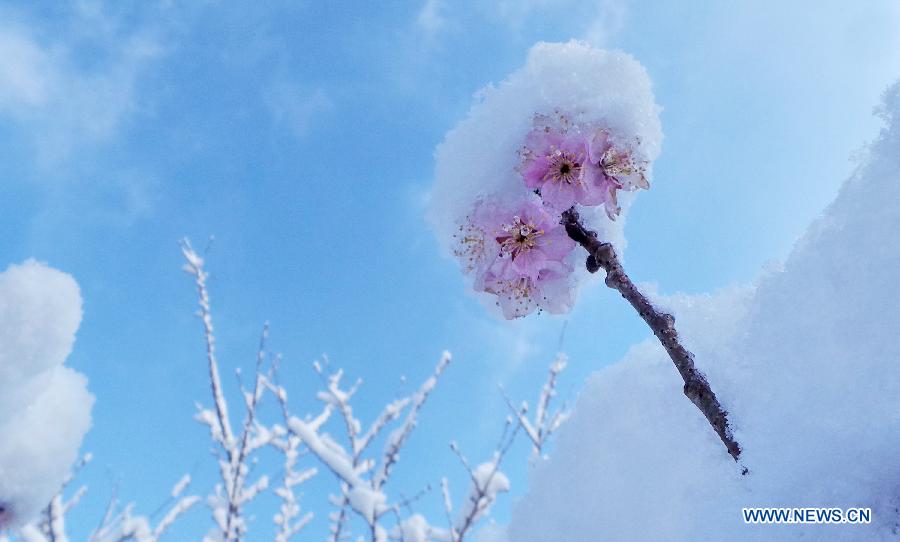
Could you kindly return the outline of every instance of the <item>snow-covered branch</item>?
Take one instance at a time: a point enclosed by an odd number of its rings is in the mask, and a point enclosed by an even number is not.
[[[222,388],[215,348],[215,341],[209,296],[206,282],[209,274],[204,270],[204,261],[192,248],[189,241],[185,239],[182,243],[182,252],[186,261],[183,270],[194,277],[198,295],[199,316],[203,324],[210,383],[215,407],[215,419],[203,420],[210,425],[213,439],[220,443],[226,450],[232,450],[234,438],[229,419],[227,404],[225,400]]]
[[[469,491],[458,512],[455,516],[447,478],[441,479],[441,490],[447,525],[445,528],[433,526],[422,514],[413,514],[405,519],[398,519],[397,524],[389,531],[389,539],[400,542],[462,542],[480,520],[487,516],[500,493],[508,492],[510,488],[510,481],[500,468],[501,463],[515,439],[520,426],[508,420],[496,449],[491,459],[473,468],[455,443],[451,443],[451,448],[468,474],[471,482]],[[394,509],[398,516],[400,510]]]
[[[165,516],[153,527],[150,517],[134,515],[135,503],[130,503],[118,512],[118,502],[115,498],[111,499],[100,525],[89,535],[88,542],[157,542],[175,522],[181,516],[201,499],[196,496],[182,496],[191,481],[190,476],[186,475],[173,487],[169,502],[163,505],[160,510],[171,504]],[[58,493],[54,496],[37,521],[20,527],[15,534],[16,540],[23,542],[68,542],[70,539],[66,531],[66,516],[78,503],[87,491],[86,486],[82,486],[68,499],[64,499],[64,492],[77,473],[92,460],[91,454],[86,454],[73,468]],[[6,537],[0,536],[0,541],[9,542]]]
[[[451,354],[445,351],[437,365],[432,376],[427,379],[413,395],[406,400],[411,406],[403,423],[399,428],[390,434],[380,469],[374,479],[374,486],[376,490],[381,488],[387,481],[390,475],[391,469],[398,460],[400,451],[417,425],[418,416],[428,397],[451,360]]]
[[[276,527],[275,542],[287,542],[311,522],[314,516],[312,512],[301,515],[301,510],[294,488],[302,484],[317,474],[316,467],[297,470],[297,463],[303,441],[293,430],[275,425],[274,430],[276,437],[271,440],[271,445],[280,451],[284,457],[283,467],[284,471],[281,484],[273,490],[281,500],[279,511],[272,517]],[[275,396],[280,406],[285,425],[289,427],[290,415],[287,406],[287,391],[277,383],[277,371],[280,358],[276,358],[271,371],[272,378],[266,380],[266,386]],[[330,416],[332,407],[326,407],[320,419],[312,422],[315,427],[320,427]]]
[[[120,512],[115,512],[119,504],[113,499],[100,526],[91,533],[87,542],[157,542],[167,531],[179,517],[200,501],[200,496],[181,496],[192,480],[190,476],[186,475],[172,488],[170,502],[174,502],[160,521],[153,527],[150,518],[133,514],[134,503],[126,505]]]
[[[414,505],[431,491],[431,483],[408,498],[398,491],[393,499],[384,491],[405,447],[418,424],[421,411],[451,361],[451,355],[444,351],[432,372],[413,392],[387,402],[365,427],[351,404],[362,383],[360,379],[345,387],[343,370],[332,369],[326,358],[313,366],[323,384],[315,397],[323,404],[318,414],[300,417],[289,413],[287,391],[278,381],[279,357],[267,353],[268,323],[262,329],[252,382],[245,388],[239,370],[236,376],[246,412],[240,425],[231,425],[229,406],[220,377],[207,274],[202,259],[185,240],[182,245],[186,271],[194,278],[204,338],[212,408],[199,408],[195,418],[208,428],[220,479],[206,499],[215,523],[203,542],[240,542],[247,534],[246,508],[270,483],[266,474],[249,481],[261,448],[271,446],[284,458],[274,493],[281,502],[273,516],[275,542],[290,542],[313,518],[311,511],[302,514],[296,488],[317,474],[317,468],[301,464],[304,456],[313,458],[334,474],[340,489],[331,499],[337,510],[331,515],[331,542],[339,542],[351,538],[348,526],[351,516],[358,517],[364,524],[371,542],[399,541],[404,542],[462,542],[479,520],[486,516],[500,493],[509,490],[509,480],[499,467],[520,427],[528,435],[537,452],[565,417],[563,412],[550,413],[550,404],[556,393],[557,378],[567,362],[561,354],[550,367],[549,376],[539,395],[534,420],[527,419],[527,408],[514,412],[516,421],[510,418],[491,460],[472,467],[455,444],[451,446],[471,479],[468,494],[454,513],[448,482],[441,481],[447,524],[439,528],[414,511]],[[181,516],[202,499],[197,496],[182,496],[191,479],[187,475],[173,487],[171,500],[157,511],[161,516],[154,525],[156,513],[146,516],[136,514],[134,502],[122,507],[113,497],[104,516],[87,541],[92,542],[157,542]],[[62,494],[72,479],[71,475],[36,523],[23,526],[15,534],[16,542],[68,542],[64,517],[77,503],[87,489],[78,489],[67,501]],[[260,418],[260,408],[267,391],[272,393],[281,409],[281,422],[269,425]],[[338,423],[346,438],[336,439],[326,431],[328,423]],[[75,472],[91,460],[87,455],[75,468]],[[380,453],[372,450],[377,440],[384,444]]]
[[[504,397],[511,412],[525,433],[531,441],[533,446],[533,458],[539,457],[543,450],[545,443],[566,419],[569,414],[564,408],[550,414],[550,405],[553,399],[557,394],[557,383],[559,374],[566,368],[569,358],[560,352],[549,367],[547,379],[541,389],[538,399],[533,421],[527,417],[529,406],[527,402],[523,401],[520,407],[516,408],[508,396],[504,392]]]
[[[351,510],[364,520],[370,531],[372,540],[387,540],[388,533],[379,523],[379,518],[401,506],[391,504],[382,489],[388,481],[393,467],[399,459],[400,452],[414,430],[421,409],[452,358],[448,352],[444,352],[430,377],[411,395],[392,401],[385,406],[364,432],[361,423],[354,415],[350,401],[359,388],[359,380],[347,389],[341,388],[342,370],[326,372],[328,365],[316,362],[313,367],[323,380],[324,388],[317,396],[325,405],[324,413],[315,419],[291,417],[287,421],[288,429],[303,442],[314,456],[336,476],[341,485],[341,495],[333,500],[338,509],[332,516],[331,541],[338,542],[345,536],[344,525],[347,519],[347,509]],[[346,449],[328,434],[319,432],[331,411],[340,413],[347,439]],[[399,426],[387,436],[385,448],[380,460],[364,457],[364,453],[375,439],[393,422],[404,416],[405,411],[405,416]]]
[[[68,542],[65,518],[66,514],[76,506],[87,491],[87,486],[81,486],[67,501],[64,497],[64,493],[75,477],[92,459],[92,455],[88,453],[83,456],[73,467],[64,480],[57,494],[52,497],[50,502],[43,510],[38,520],[27,524],[19,528],[16,533],[17,537],[23,542]],[[6,542],[6,538],[0,536],[0,541]]]
[[[228,404],[223,391],[216,354],[214,329],[207,283],[208,275],[204,268],[204,261],[193,249],[188,240],[183,240],[181,246],[185,262],[183,269],[194,278],[198,296],[199,316],[203,324],[210,384],[215,410],[200,409],[196,417],[198,421],[208,426],[213,443],[217,446],[218,462],[221,482],[207,499],[213,518],[221,532],[219,537],[226,541],[241,541],[247,529],[242,508],[268,486],[268,477],[264,475],[251,484],[246,481],[251,469],[249,459],[254,452],[269,443],[273,436],[271,431],[257,421],[257,408],[266,386],[266,378],[262,369],[266,356],[266,342],[268,334],[268,323],[263,328],[256,360],[255,380],[252,391],[241,389],[244,398],[246,413],[239,437],[235,437],[229,418]]]
[[[284,473],[281,485],[275,489],[275,493],[282,501],[278,512],[274,516],[273,520],[276,526],[275,542],[287,542],[304,528],[313,518],[313,512],[308,512],[301,515],[301,510],[294,491],[295,486],[302,484],[317,474],[317,468],[309,468],[297,471],[296,465],[299,454],[299,448],[302,442],[298,436],[287,431],[284,436],[273,440],[273,445],[283,452],[284,458]]]
[[[66,533],[65,515],[78,504],[87,490],[86,486],[82,486],[66,501],[63,494],[78,472],[91,461],[92,457],[89,452],[77,462],[63,481],[62,485],[57,493],[43,510],[38,520],[23,525],[16,530],[15,537],[23,542],[68,542],[68,537]],[[9,538],[0,530],[0,542],[8,542]],[[0,505],[0,518],[5,512],[4,507]]]
[[[509,479],[500,469],[500,464],[514,441],[519,425],[506,436],[506,430],[491,460],[472,468],[456,443],[451,443],[451,448],[467,471],[471,481],[469,493],[461,508],[456,520],[452,523],[449,531],[450,537],[448,542],[462,542],[467,534],[479,520],[488,514],[499,493],[509,491],[510,487]],[[447,516],[451,518],[452,510],[450,506],[449,489],[445,481],[443,485],[444,500]]]

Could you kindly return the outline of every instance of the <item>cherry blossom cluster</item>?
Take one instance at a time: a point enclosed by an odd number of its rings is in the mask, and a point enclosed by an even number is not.
[[[639,140],[623,141],[601,125],[594,123],[575,124],[565,115],[557,112],[551,115],[537,114],[520,150],[516,170],[526,190],[479,199],[454,234],[454,253],[460,261],[464,272],[474,274],[473,288],[477,291],[495,295],[497,305],[508,320],[542,310],[556,314],[568,312],[572,305],[574,244],[561,224],[562,213],[576,205],[591,207],[603,206],[610,219],[614,221],[621,211],[616,192],[649,188],[646,172],[647,162],[638,155]]]

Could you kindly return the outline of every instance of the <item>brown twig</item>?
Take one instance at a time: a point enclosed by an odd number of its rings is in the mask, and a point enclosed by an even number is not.
[[[605,282],[607,286],[616,290],[630,303],[649,326],[669,355],[684,382],[683,392],[705,416],[735,461],[739,460],[742,448],[733,437],[727,413],[712,390],[704,374],[695,367],[692,353],[681,344],[674,323],[674,316],[656,308],[638,289],[625,272],[612,245],[599,240],[596,233],[583,225],[577,212],[573,208],[563,213],[561,222],[570,238],[586,249],[589,255],[586,261],[586,269],[592,274],[602,268],[607,272]]]

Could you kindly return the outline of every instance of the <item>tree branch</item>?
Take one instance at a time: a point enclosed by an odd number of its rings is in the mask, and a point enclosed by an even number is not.
[[[638,289],[625,272],[612,245],[599,240],[596,233],[583,225],[577,212],[573,208],[563,213],[561,222],[570,238],[586,249],[589,255],[586,261],[586,269],[592,274],[602,268],[607,272],[605,282],[607,286],[618,291],[635,309],[652,330],[670,357],[684,382],[683,392],[704,415],[734,459],[738,462],[741,452],[741,446],[733,437],[727,413],[712,390],[704,374],[695,367],[692,353],[681,344],[674,323],[674,316],[656,308]]]

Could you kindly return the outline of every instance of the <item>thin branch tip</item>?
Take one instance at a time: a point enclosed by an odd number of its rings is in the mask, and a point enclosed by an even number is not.
[[[588,253],[586,268],[591,274],[603,268],[607,274],[604,284],[618,291],[634,308],[651,329],[670,357],[684,382],[683,392],[704,415],[734,460],[739,461],[742,449],[733,435],[727,412],[716,397],[705,376],[694,364],[693,354],[682,345],[675,327],[675,320],[672,315],[655,307],[651,302],[634,284],[625,271],[612,244],[598,240],[597,233],[584,226],[577,211],[573,207],[563,213],[561,222],[570,238],[582,246]]]

